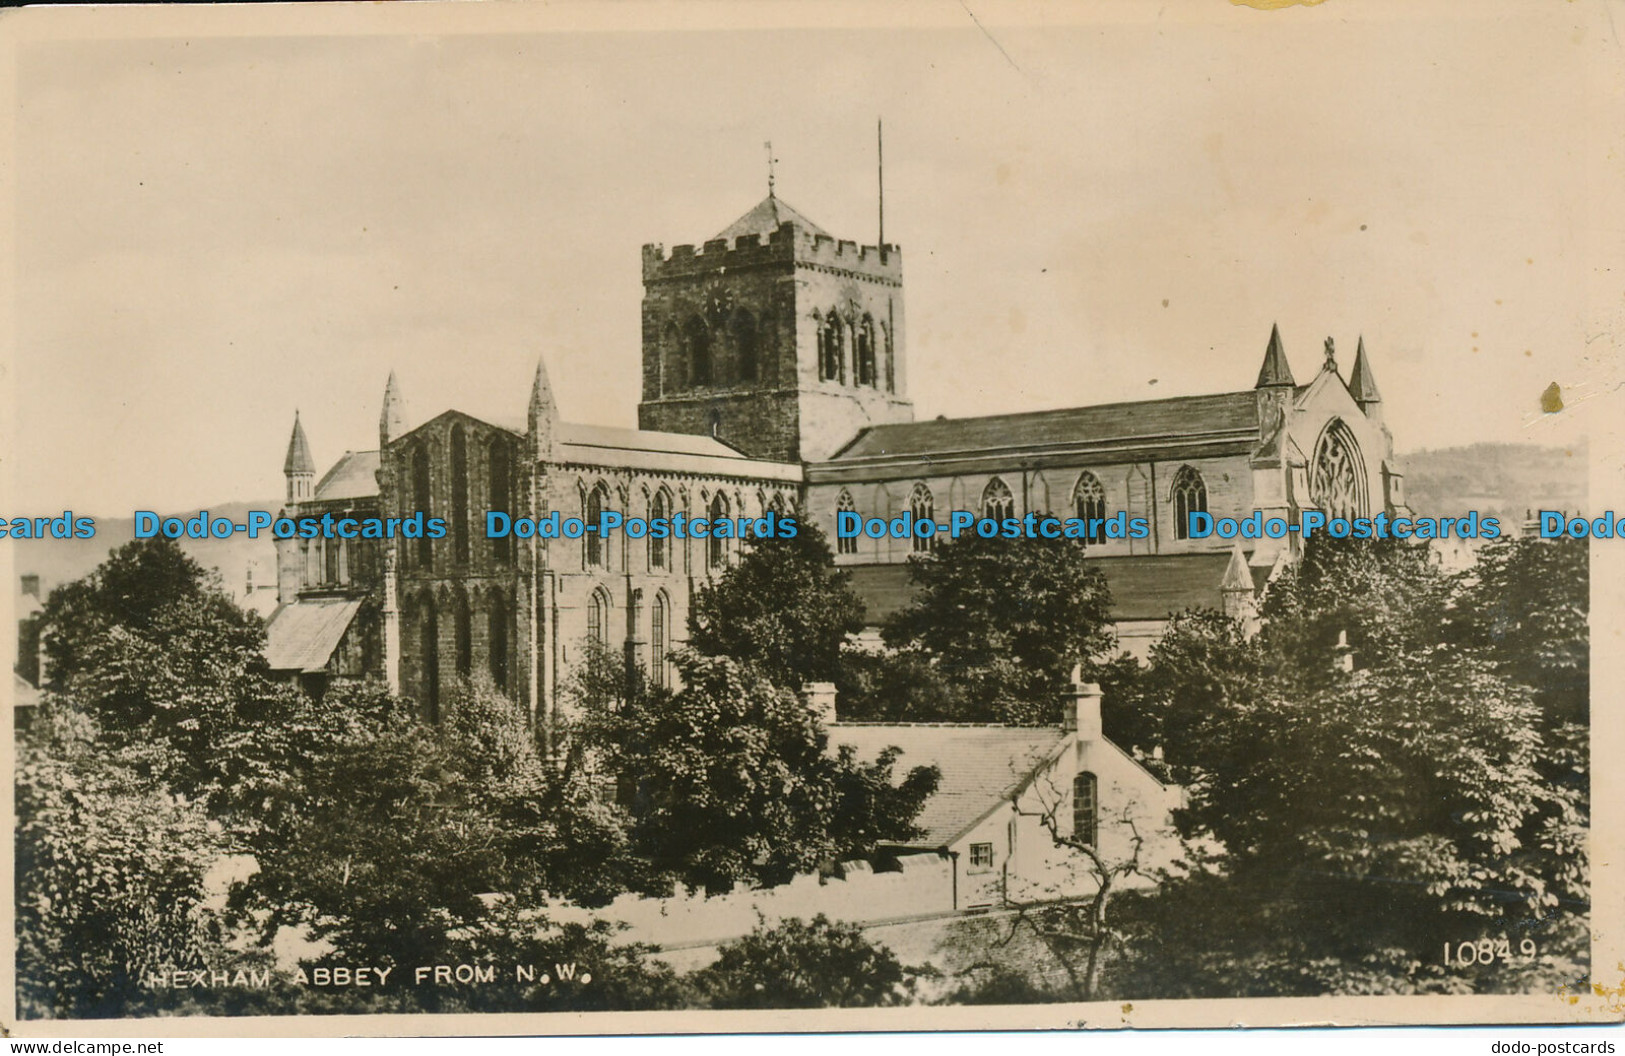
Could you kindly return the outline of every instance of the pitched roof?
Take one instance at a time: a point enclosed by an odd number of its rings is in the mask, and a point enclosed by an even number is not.
[[[1096,449],[1126,458],[1150,446],[1196,440],[1227,441],[1250,437],[1248,443],[1257,443],[1257,396],[1250,390],[1245,391],[992,416],[880,425],[866,429],[827,465],[837,468],[847,464],[884,459],[942,460],[946,456],[968,457],[1015,449],[1052,448],[1058,450]]]
[[[784,223],[792,223],[800,229],[815,235],[833,236],[771,193],[767,197],[714,237],[731,241],[742,235],[760,236],[773,233]]]
[[[835,724],[828,727],[831,749],[843,744],[854,746],[860,760],[871,760],[888,746],[902,749],[894,773],[922,765],[937,765],[941,774],[938,790],[926,802],[915,824],[924,831],[915,846],[947,847],[997,806],[1025,785],[1038,770],[1057,755],[1070,735],[1056,728],[939,724]]]
[[[562,422],[558,424],[555,456],[558,461],[699,473],[742,476],[798,482],[802,476],[800,464],[753,459],[709,436]]]
[[[1105,574],[1113,597],[1112,618],[1119,620],[1162,619],[1190,608],[1223,608],[1222,586],[1231,560],[1228,550],[1185,554],[1140,555],[1092,559]],[[867,625],[880,625],[894,613],[906,607],[916,594],[905,563],[844,566],[843,570],[851,573],[851,588],[865,601]]]
[[[376,474],[380,465],[379,453],[375,451],[353,452],[347,451],[322,478],[315,488],[314,500],[375,497],[379,492]]]
[[[327,599],[304,599],[279,606],[266,625],[265,658],[272,671],[318,672],[324,669],[363,603],[358,599],[331,598]]]
[[[284,474],[315,474],[315,465],[297,411],[285,459]]]

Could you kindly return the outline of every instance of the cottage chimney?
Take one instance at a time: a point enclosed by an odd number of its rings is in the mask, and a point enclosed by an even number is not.
[[[1080,741],[1093,741],[1102,738],[1101,712],[1100,708],[1101,690],[1098,684],[1082,682],[1081,665],[1075,665],[1072,671],[1063,721],[1063,729],[1068,732],[1074,732]]]
[[[40,577],[36,574],[25,574],[20,577],[21,581],[21,593],[25,596],[31,596],[40,600]]]
[[[837,709],[836,705],[837,693],[833,682],[809,682],[802,686],[802,699],[814,712],[823,724],[829,725],[837,722]]]

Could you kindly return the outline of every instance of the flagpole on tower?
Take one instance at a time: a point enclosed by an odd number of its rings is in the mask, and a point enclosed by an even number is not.
[[[772,149],[771,141],[767,141],[763,143],[767,154],[768,174],[768,194],[769,198],[773,198],[775,194],[775,175],[774,168],[775,160]]]
[[[877,170],[878,198],[878,247],[883,262],[886,254],[886,244],[884,232],[884,177],[883,154],[883,127],[882,120],[877,117]]]

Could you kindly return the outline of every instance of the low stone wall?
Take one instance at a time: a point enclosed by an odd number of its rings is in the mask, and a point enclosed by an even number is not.
[[[546,916],[555,921],[602,919],[625,925],[620,939],[658,945],[672,955],[689,948],[712,947],[748,933],[764,920],[769,926],[785,918],[810,919],[821,914],[832,920],[858,924],[952,913],[954,908],[952,862],[943,854],[918,854],[899,857],[896,870],[875,872],[869,862],[843,862],[834,876],[800,874],[786,884],[770,888],[736,890],[720,895],[681,892],[665,899],[626,895],[595,911],[564,905],[549,908]]]

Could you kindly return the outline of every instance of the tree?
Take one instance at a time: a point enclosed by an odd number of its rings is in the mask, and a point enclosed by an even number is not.
[[[912,995],[917,971],[905,968],[888,948],[871,943],[857,926],[833,923],[820,913],[809,922],[790,917],[769,928],[763,921],[749,934],[722,947],[715,963],[693,974],[693,982],[701,997],[715,1009],[748,1009],[889,1006],[906,1002]]]
[[[1083,542],[1075,539],[1026,539],[1018,541],[969,535],[941,544],[933,554],[910,558],[910,576],[918,591],[912,603],[889,620],[882,634],[892,649],[915,650],[935,664],[947,678],[964,686],[977,720],[1043,725],[1059,719],[1051,687],[1063,683],[1075,664],[1091,665],[1111,649],[1111,598],[1104,574],[1088,560]]]
[[[197,803],[176,798],[148,772],[137,746],[113,753],[97,743],[94,725],[69,703],[53,699],[44,704],[29,733],[19,742],[16,775],[16,853],[17,1001],[24,1017],[122,1017],[145,1000],[147,976],[157,971],[201,967],[218,949],[216,923],[204,907],[203,874],[226,846]]]
[[[242,731],[254,712],[271,719],[298,707],[293,689],[273,685],[266,677],[263,628],[258,615],[239,609],[216,581],[167,538],[135,541],[116,550],[88,577],[53,590],[44,608],[50,686],[93,716],[106,743],[164,743],[174,750],[165,779],[178,791],[197,795],[217,790],[228,755],[243,746]]]
[[[828,753],[828,737],[811,708],[755,671],[731,659],[687,656],[681,662],[685,686],[680,692],[635,698],[618,709],[589,710],[577,734],[608,770],[622,776],[630,801],[632,853],[651,862],[659,871],[693,885],[722,890],[739,881],[776,882],[831,859],[861,856],[879,842],[902,842],[917,834],[911,822],[937,783],[935,768],[917,767],[897,785],[892,780],[893,754],[863,766],[847,751]]]
[[[507,894],[527,906],[543,895],[578,896],[586,903],[604,902],[625,888],[617,872],[626,842],[611,809],[594,801],[580,774],[555,772],[538,758],[522,712],[485,683],[463,684],[449,697],[444,727],[429,726],[405,709],[393,710],[381,725],[356,727],[267,793],[263,824],[250,839],[261,870],[244,885],[240,902],[268,913],[267,927],[302,924],[345,955],[384,964],[416,964],[458,929],[478,927],[489,911],[485,895]]]
[[[694,597],[689,616],[690,648],[704,655],[729,657],[753,665],[776,684],[794,690],[809,682],[834,680],[839,673],[842,645],[864,626],[864,604],[849,587],[850,575],[837,569],[823,532],[812,521],[801,521],[793,538],[771,537],[753,540],[741,561],[713,583],[704,584]]]
[[[1453,611],[1454,623],[1463,642],[1487,649],[1505,675],[1531,688],[1543,712],[1544,724],[1550,729],[1565,723],[1589,723],[1589,553],[1586,540],[1564,539],[1547,540],[1511,537],[1484,547],[1475,566],[1465,574]]]

